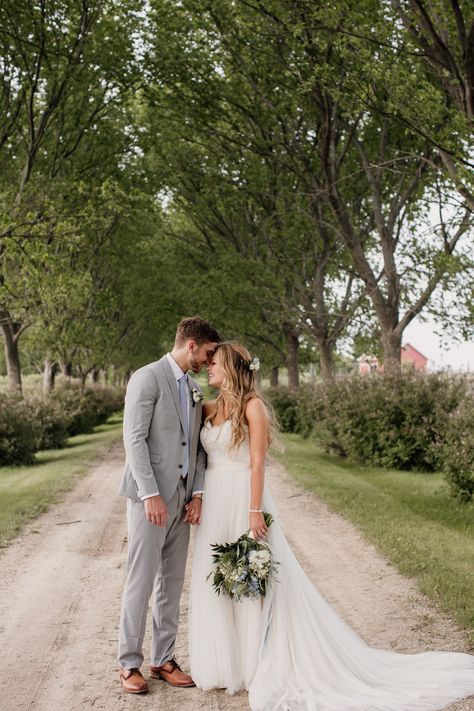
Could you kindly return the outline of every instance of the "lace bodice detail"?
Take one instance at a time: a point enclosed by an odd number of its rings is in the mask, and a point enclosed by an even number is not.
[[[248,435],[238,448],[231,449],[230,445],[231,439],[231,421],[227,420],[222,423],[214,426],[207,422],[201,430],[201,442],[207,454],[208,461],[208,465],[215,464],[223,465],[238,462],[243,464],[250,465],[250,459]]]

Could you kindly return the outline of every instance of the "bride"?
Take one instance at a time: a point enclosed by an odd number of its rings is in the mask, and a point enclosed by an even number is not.
[[[265,457],[272,431],[271,419],[255,388],[255,362],[244,347],[236,343],[221,343],[209,367],[209,384],[220,390],[218,398],[205,404],[201,441],[208,458],[200,528],[196,532],[190,594],[190,662],[192,678],[201,689],[223,688],[232,694],[244,688],[249,690],[249,703],[253,711],[435,711],[460,698],[474,693],[474,657],[467,654],[443,652],[403,654],[371,648],[341,620],[315,589],[296,560],[282,532],[272,499],[264,484]],[[212,544],[233,542],[249,528],[257,540],[266,538],[278,563],[277,576],[265,598],[235,601],[215,593],[208,575],[212,570]],[[262,511],[272,512],[275,520],[267,531]]]

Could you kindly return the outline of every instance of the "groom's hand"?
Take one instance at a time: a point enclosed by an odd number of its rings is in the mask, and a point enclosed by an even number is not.
[[[145,499],[144,503],[146,516],[148,521],[153,524],[164,528],[166,525],[168,517],[168,511],[164,500],[159,494]]]
[[[200,524],[201,520],[201,512],[202,502],[201,498],[197,497],[193,497],[189,503],[185,505],[185,512],[184,521],[189,523],[193,525]]]

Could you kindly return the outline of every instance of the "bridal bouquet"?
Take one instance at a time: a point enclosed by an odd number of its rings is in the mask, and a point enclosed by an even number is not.
[[[265,543],[258,541],[248,531],[231,544],[212,544],[214,569],[207,578],[213,576],[213,587],[217,593],[226,595],[234,600],[239,601],[243,598],[255,599],[265,595],[276,570],[278,563],[274,561],[270,547]],[[270,513],[263,513],[267,527],[271,525],[273,518]]]

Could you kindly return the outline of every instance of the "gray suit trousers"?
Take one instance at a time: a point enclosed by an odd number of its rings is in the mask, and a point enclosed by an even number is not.
[[[173,656],[179,616],[179,605],[184,579],[190,529],[190,525],[183,522],[186,491],[185,482],[180,478],[177,490],[167,505],[169,516],[166,529],[147,522],[143,501],[127,500],[128,541],[128,558],[127,579],[123,596],[119,638],[119,664],[125,668],[140,668],[144,658],[142,650],[149,602],[152,597],[153,623],[151,650],[151,665],[160,666]]]

